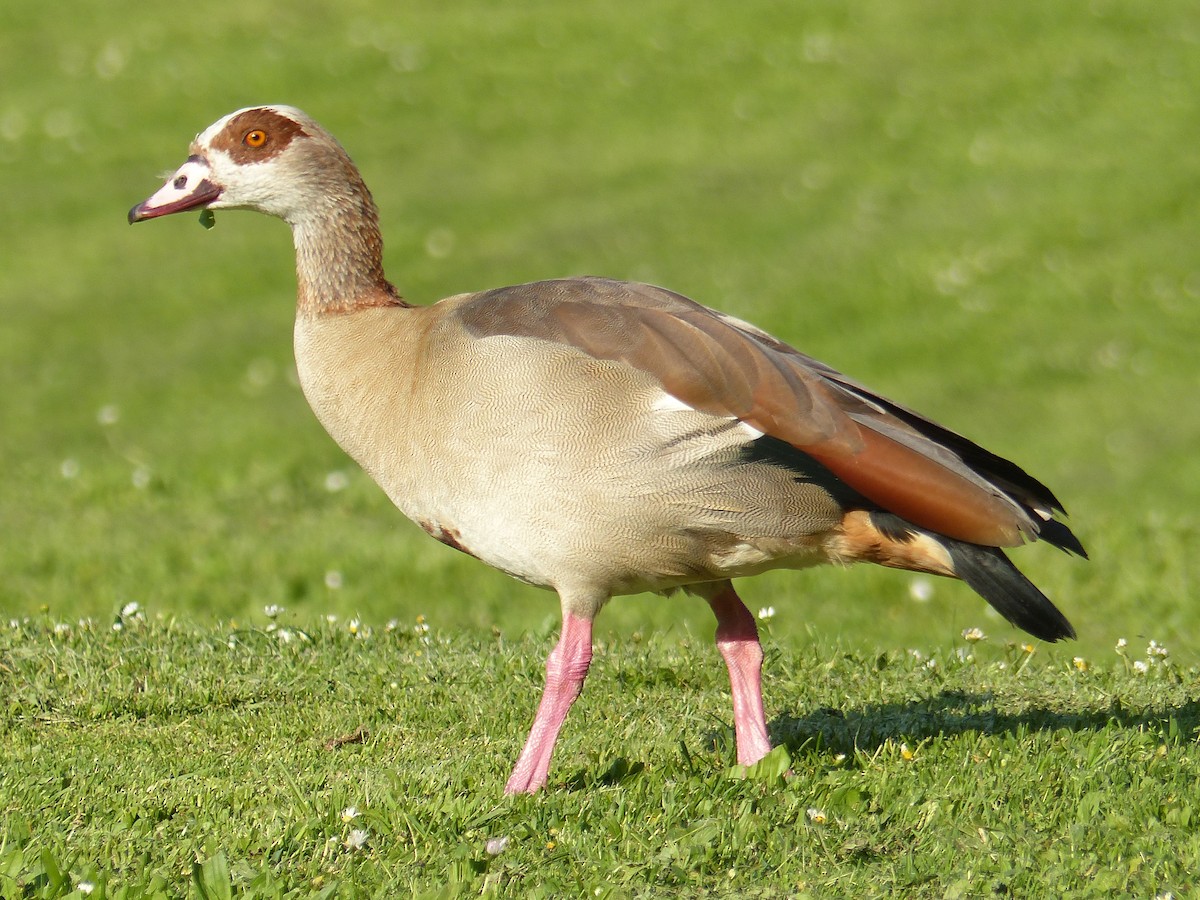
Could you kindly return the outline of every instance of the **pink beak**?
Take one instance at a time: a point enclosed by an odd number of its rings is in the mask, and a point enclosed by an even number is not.
[[[209,169],[208,163],[201,156],[191,156],[156,193],[130,210],[127,220],[132,223],[208,206],[220,197],[223,190],[208,179]]]

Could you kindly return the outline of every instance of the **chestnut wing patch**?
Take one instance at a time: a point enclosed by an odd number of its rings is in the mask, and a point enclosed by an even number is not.
[[[994,546],[1012,546],[1036,537],[1059,503],[1045,487],[1013,464],[857,384],[766,333],[671,292],[651,286],[596,278],[579,278],[534,283],[484,292],[467,299],[453,312],[473,336],[511,335],[572,345],[595,358],[621,362],[654,376],[668,393],[696,409],[718,416],[732,416],[812,457],[869,501],[919,526],[963,541]],[[1055,540],[1067,527],[1059,525],[1042,536],[1077,552],[1083,550],[1075,540]]]

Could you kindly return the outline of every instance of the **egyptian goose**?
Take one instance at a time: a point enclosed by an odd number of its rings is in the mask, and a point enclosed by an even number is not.
[[[547,659],[545,688],[528,738],[505,792],[534,792],[545,784],[556,737],[589,669],[593,618],[613,595],[683,590],[707,600],[717,619],[716,642],[730,673],[738,763],[751,765],[770,751],[759,677],[763,656],[754,619],[730,582],[772,568],[865,562],[962,579],[1013,624],[1048,642],[1075,635],[1066,617],[998,550],[1040,538],[1083,557],[1085,550],[1067,526],[1053,517],[1064,509],[1050,490],[1012,463],[838,373],[753,326],[659,287],[590,277],[546,281],[454,296],[425,307],[409,305],[383,275],[377,208],[354,163],[333,137],[298,109],[278,105],[239,109],[197,135],[187,160],[156,193],[129,211],[130,223],[194,209],[251,209],[281,218],[293,228],[299,290],[293,346],[303,393],[332,438],[376,480],[399,509],[433,537],[523,581],[558,592],[563,620],[560,638]]]

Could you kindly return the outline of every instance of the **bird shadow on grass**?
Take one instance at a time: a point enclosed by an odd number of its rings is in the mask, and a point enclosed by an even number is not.
[[[773,746],[785,746],[794,761],[832,754],[872,753],[890,742],[917,744],[927,740],[970,734],[1018,737],[1038,732],[1098,732],[1110,729],[1156,731],[1166,743],[1191,740],[1200,730],[1200,700],[1153,708],[1125,708],[1118,699],[1105,708],[1085,708],[1069,711],[1032,707],[1016,713],[997,710],[993,694],[945,690],[933,696],[913,701],[869,705],[856,709],[818,708],[804,715],[780,714],[769,723],[769,733]],[[646,764],[622,756],[615,758],[606,770],[583,769],[564,780],[563,785],[569,792],[615,786],[642,776]],[[733,726],[723,725],[705,731],[701,746],[732,762],[736,756]],[[692,767],[685,741],[681,740],[682,753]]]
[[[563,783],[568,791],[585,791],[597,787],[610,787],[640,776],[646,768],[645,763],[638,761],[632,761],[624,757],[617,757],[606,771],[598,774],[591,770],[582,770],[576,773]]]
[[[995,708],[993,695],[947,690],[926,699],[899,703],[887,703],[846,710],[823,707],[801,716],[782,714],[770,722],[769,731],[773,743],[786,745],[793,756],[877,750],[891,740],[917,743],[929,739],[972,733],[991,736],[1007,735],[1018,736],[1035,732],[1095,732],[1110,729],[1143,729],[1161,733],[1165,740],[1188,740],[1200,727],[1200,699],[1160,708],[1127,709],[1116,700],[1108,707],[1066,711],[1036,707],[1010,713]]]

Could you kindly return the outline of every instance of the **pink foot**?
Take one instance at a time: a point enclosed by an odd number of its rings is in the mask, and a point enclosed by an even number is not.
[[[761,670],[763,654],[754,618],[734,590],[731,583],[726,582],[710,595],[698,591],[709,603],[717,619],[716,644],[727,665],[731,684],[738,759],[739,765],[753,765],[772,750],[767,732],[761,686]]]
[[[560,729],[571,706],[581,691],[591,660],[592,621],[565,613],[559,641],[547,659],[545,688],[529,736],[505,788],[505,794],[534,793],[546,783],[552,754]]]

